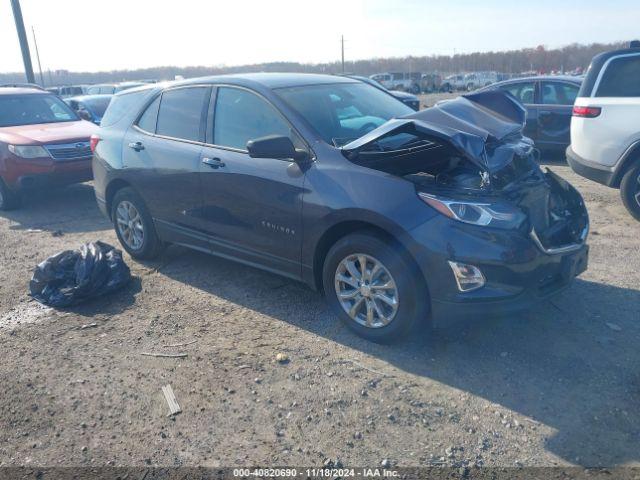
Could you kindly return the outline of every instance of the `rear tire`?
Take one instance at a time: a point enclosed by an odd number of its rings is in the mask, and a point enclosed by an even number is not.
[[[429,307],[428,293],[424,282],[415,265],[397,248],[373,233],[362,232],[349,235],[337,241],[327,254],[323,268],[323,285],[326,298],[330,306],[347,327],[365,339],[378,343],[391,343],[405,336],[419,321],[427,318]],[[392,304],[389,300],[396,301],[395,310]],[[361,261],[364,256],[364,270]]]
[[[135,259],[154,259],[163,251],[163,245],[156,232],[153,220],[142,198],[132,189],[127,187],[117,191],[112,202],[111,216],[117,236],[123,248]]]
[[[638,162],[625,173],[621,182],[620,189],[622,200],[624,205],[629,212],[636,220],[640,221],[640,162]]]
[[[6,211],[15,209],[19,207],[21,202],[20,194],[14,192],[9,189],[0,177],[0,210]]]

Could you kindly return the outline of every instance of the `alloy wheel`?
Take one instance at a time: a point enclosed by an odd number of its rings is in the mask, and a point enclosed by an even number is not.
[[[639,208],[640,206],[640,175],[638,175],[638,176],[636,179],[636,191],[634,195],[635,200]]]
[[[397,285],[391,274],[380,261],[369,255],[358,253],[347,256],[341,261],[336,270],[334,283],[337,297],[341,306],[351,319],[368,328],[380,328],[386,326],[395,318],[399,305],[399,297]]]
[[[118,230],[122,239],[130,249],[135,250],[141,249],[144,241],[144,226],[142,222],[142,218],[139,212],[131,202],[125,200],[120,203],[116,210],[116,219]]]

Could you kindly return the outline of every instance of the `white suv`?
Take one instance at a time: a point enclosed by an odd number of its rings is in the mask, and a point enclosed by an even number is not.
[[[606,52],[593,58],[573,108],[571,124],[571,143],[566,152],[568,163],[576,173],[595,181],[614,188],[620,188],[624,205],[635,218],[640,220],[640,42],[632,42],[629,49]]]

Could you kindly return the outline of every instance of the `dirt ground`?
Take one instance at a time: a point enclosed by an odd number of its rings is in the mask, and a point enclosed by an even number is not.
[[[321,295],[285,278],[181,248],[171,246],[160,260],[143,264],[125,257],[136,278],[129,289],[63,312],[44,308],[26,296],[32,267],[51,254],[98,239],[117,245],[111,225],[99,213],[89,183],[30,198],[20,211],[0,213],[0,385],[0,465],[232,466],[269,465],[321,466],[330,462],[351,466],[378,466],[385,460],[392,466],[456,465],[525,466],[577,465],[582,466],[640,465],[640,316],[640,255],[638,251],[640,227],[623,209],[617,192],[575,176],[566,165],[558,164],[550,167],[577,186],[585,197],[592,220],[590,267],[565,293],[518,317],[470,321],[444,328],[431,337],[425,331],[396,346],[373,345],[351,334],[328,310]],[[160,387],[171,384],[183,413],[171,418]],[[141,352],[188,353],[186,359],[143,357]],[[275,361],[278,352],[289,356],[286,365]]]
[[[425,108],[433,106],[436,103],[441,100],[454,98],[466,92],[455,92],[451,93],[443,92],[444,93],[420,94],[419,97],[421,105],[421,108]]]

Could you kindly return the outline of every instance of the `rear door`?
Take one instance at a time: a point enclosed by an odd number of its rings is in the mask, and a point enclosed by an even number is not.
[[[200,158],[204,137],[207,110],[211,88],[207,86],[188,86],[165,90],[150,103],[134,126],[130,127],[125,137],[123,158],[128,177],[142,196],[164,240],[186,244],[208,251],[208,243],[202,231],[199,216],[202,200],[199,186]]]
[[[540,82],[540,98],[538,108],[537,136],[536,140],[540,147],[550,149],[566,149],[570,142],[570,128],[572,109],[580,87],[577,83],[552,80],[545,80]]]
[[[270,135],[288,135],[298,148],[307,147],[288,122],[272,104],[254,91],[239,87],[221,86],[213,93],[207,132],[207,143],[202,150],[200,166],[203,200],[202,217],[211,236],[211,247],[214,253],[233,256],[250,263],[258,264],[296,278],[300,277],[301,215],[304,174],[299,165],[294,162],[267,158],[250,158],[245,145],[250,140]]]
[[[526,122],[523,134],[528,137],[537,140],[537,117],[536,94],[537,82],[526,80],[528,81],[512,82],[499,86],[498,89],[509,92],[514,96],[525,106],[527,111]]]

